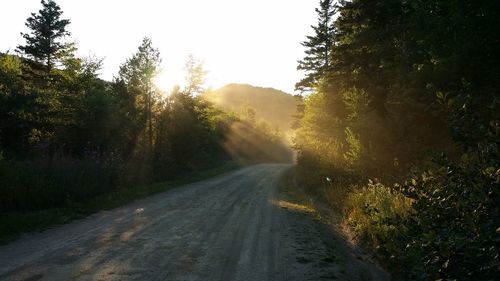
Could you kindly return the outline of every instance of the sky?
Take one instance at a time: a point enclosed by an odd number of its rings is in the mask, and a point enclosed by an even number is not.
[[[300,43],[312,32],[311,25],[316,24],[316,14],[314,10],[320,0],[145,0],[56,0],[63,12],[63,17],[71,20],[69,27],[71,34],[69,40],[77,43],[79,57],[96,56],[105,59],[101,75],[102,79],[111,80],[118,72],[119,66],[135,53],[145,35],[151,38],[155,47],[159,49],[162,57],[162,71],[156,80],[158,85],[166,91],[176,84],[182,85],[184,78],[184,67],[187,57],[191,54],[202,60],[207,71],[207,86],[217,88],[229,83],[244,83],[264,87],[271,87],[293,94],[294,85],[303,75],[296,70],[297,61],[304,56],[304,50]],[[0,52],[14,51],[17,45],[24,43],[20,33],[28,31],[24,24],[32,12],[36,12],[41,8],[40,0],[2,0],[0,18]]]

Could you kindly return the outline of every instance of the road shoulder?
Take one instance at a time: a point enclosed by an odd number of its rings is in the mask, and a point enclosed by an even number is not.
[[[339,232],[339,227],[332,215],[318,204],[299,187],[293,182],[293,168],[284,172],[279,184],[278,206],[283,210],[283,218],[286,222],[287,227],[283,229],[287,242],[282,244],[291,246],[282,250],[287,258],[286,264],[288,265],[287,271],[289,276],[294,277],[286,280],[357,280],[362,281],[366,280],[381,281],[389,280],[389,275],[384,271],[365,253],[354,245],[348,242],[347,238]]]

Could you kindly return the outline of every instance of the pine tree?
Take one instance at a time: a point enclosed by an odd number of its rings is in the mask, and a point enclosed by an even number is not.
[[[132,58],[128,59],[126,63],[121,66],[119,72],[120,77],[127,85],[129,91],[136,95],[138,103],[142,106],[146,123],[148,128],[148,144],[149,152],[152,152],[153,142],[153,124],[152,122],[153,106],[155,102],[154,95],[157,93],[153,84],[153,80],[158,73],[161,62],[160,54],[158,49],[154,48],[151,39],[146,37]]]
[[[71,21],[67,19],[61,19],[62,12],[59,6],[52,0],[41,0],[42,8],[38,13],[39,14],[32,13],[26,22],[26,26],[30,29],[29,33],[21,33],[27,44],[18,46],[18,50],[25,55],[35,60],[44,64],[49,74],[59,54],[65,51],[69,46],[61,41],[64,37],[69,36],[70,32],[66,30],[67,26]]]
[[[307,36],[307,40],[302,43],[302,46],[306,47],[306,55],[303,59],[298,61],[297,69],[300,70],[305,71],[305,77],[295,85],[296,90],[305,91],[310,90],[312,86],[316,84],[320,78],[329,67],[330,65],[330,51],[333,43],[334,29],[332,22],[336,12],[336,8],[332,0],[320,0],[320,7],[315,9],[318,15],[318,24],[315,26],[311,26],[314,31],[314,36]]]

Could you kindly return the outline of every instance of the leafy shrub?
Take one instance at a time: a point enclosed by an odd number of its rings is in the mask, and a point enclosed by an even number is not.
[[[370,180],[368,184],[360,188],[356,188],[347,195],[345,203],[345,211],[344,216],[347,223],[367,242],[376,247],[388,242],[395,235],[400,232],[405,232],[406,228],[395,225],[394,222],[409,215],[413,211],[411,206],[412,200],[406,197],[400,192],[396,191],[392,188]]]
[[[457,280],[495,280],[500,266],[500,214],[499,210],[500,194],[500,170],[497,162],[496,166],[491,166],[483,156],[471,161],[468,156],[464,156],[464,161],[459,164],[453,164],[442,158],[438,168],[425,172],[406,183],[405,192],[415,200],[414,207],[416,211],[413,217],[407,223],[412,235],[407,237],[407,244],[408,252],[423,252],[417,264],[421,268],[422,276],[414,276],[426,280],[430,279]]]

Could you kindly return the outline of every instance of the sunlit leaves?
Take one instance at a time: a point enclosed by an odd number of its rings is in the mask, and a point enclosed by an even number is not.
[[[499,236],[497,231],[500,218],[499,203],[500,145],[499,61],[498,42],[498,27],[500,23],[497,12],[500,8],[498,1],[404,1],[359,0],[355,1],[338,1],[339,16],[334,22],[335,32],[330,50],[330,66],[316,85],[317,92],[306,98],[304,114],[301,119],[296,141],[299,152],[299,166],[313,176],[326,174],[341,177],[350,171],[361,178],[376,177],[385,182],[405,182],[393,188],[412,200],[415,213],[407,213],[398,219],[381,221],[376,218],[379,208],[374,203],[357,204],[352,213],[361,214],[355,227],[360,233],[363,225],[367,237],[372,238],[383,235],[385,226],[409,230],[398,232],[378,245],[377,251],[404,280],[495,280],[499,265]],[[345,197],[339,196],[330,203],[338,205],[338,201]],[[358,191],[354,187],[351,196]]]

